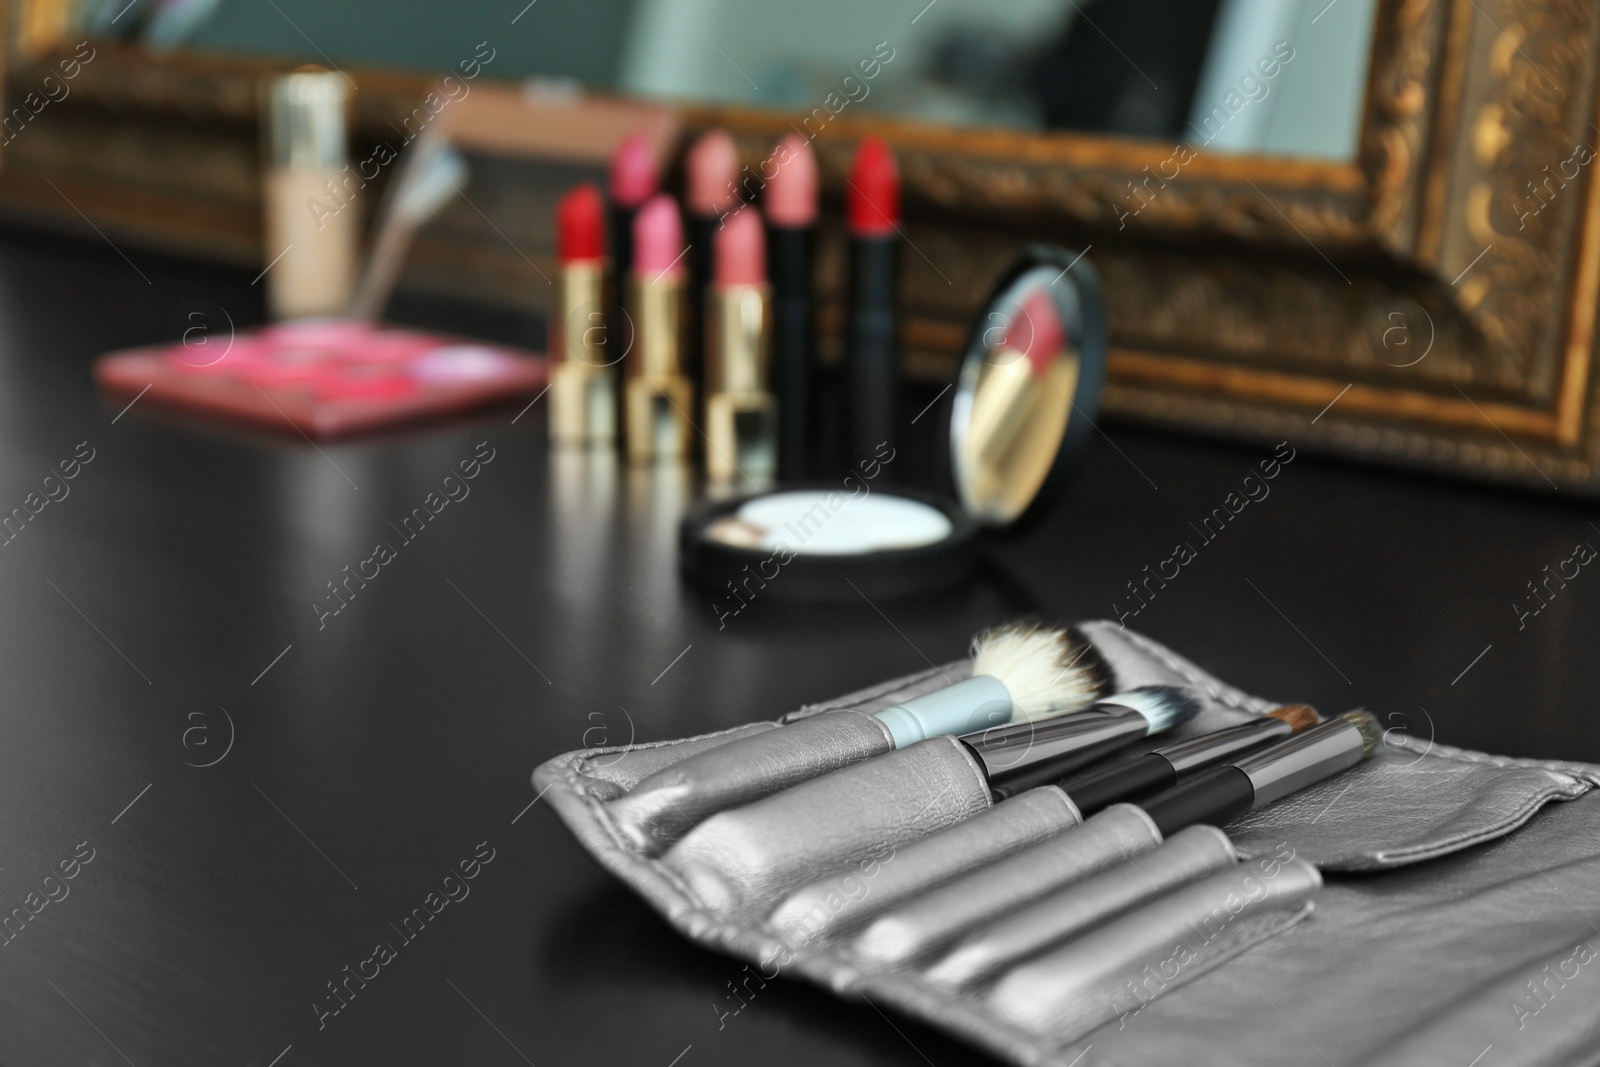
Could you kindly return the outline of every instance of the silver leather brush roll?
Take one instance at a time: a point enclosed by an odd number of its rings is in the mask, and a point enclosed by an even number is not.
[[[973,675],[871,713],[847,711],[817,715],[686,759],[644,779],[624,796],[611,802],[611,813],[627,839],[637,850],[653,855],[667,849],[693,827],[718,812],[777,793],[807,780],[922,741],[1024,716],[1042,721],[1092,702],[1111,689],[1112,671],[1091,643],[1071,628],[1015,624],[987,630],[973,639]]]

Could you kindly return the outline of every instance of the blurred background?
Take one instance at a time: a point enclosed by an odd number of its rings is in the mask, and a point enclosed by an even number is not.
[[[1375,0],[1201,0],[1177,5],[1156,0],[918,0],[764,5],[715,0],[594,0],[581,4],[474,0],[442,6],[423,0],[327,4],[308,0],[135,0],[34,1],[41,29],[34,42],[80,34],[144,42],[157,47],[297,58],[303,61],[418,71],[448,70],[481,39],[495,48],[493,72],[499,78],[568,79],[589,89],[684,101],[751,104],[806,111],[832,92],[845,94],[862,110],[954,124],[1088,131],[1162,139],[1189,137],[1255,62],[1281,41],[1295,41],[1293,63],[1210,145],[1213,149],[1348,160],[1355,153]],[[895,59],[866,92],[840,83],[869,43],[888,42]]]

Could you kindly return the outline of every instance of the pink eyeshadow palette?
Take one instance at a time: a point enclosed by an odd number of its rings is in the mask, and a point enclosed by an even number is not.
[[[310,320],[275,325],[224,340],[210,336],[204,344],[152,346],[107,353],[95,363],[96,382],[106,391],[204,415],[317,438],[345,436],[445,416],[538,393],[547,384],[544,358],[508,347],[350,320]]]

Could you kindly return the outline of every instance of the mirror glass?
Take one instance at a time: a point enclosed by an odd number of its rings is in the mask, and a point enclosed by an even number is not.
[[[1046,266],[1027,271],[1002,293],[985,312],[982,325],[962,365],[951,415],[952,472],[965,511],[982,525],[1002,526],[1015,522],[1034,501],[1057,460],[1070,421],[1082,363],[1067,326],[1069,312],[1060,302],[1072,291],[1053,284],[1067,272]]]
[[[86,0],[90,32],[200,49],[292,56],[311,63],[452,72],[468,61],[495,78],[538,78],[657,99],[753,105],[790,112],[796,127],[815,135],[841,115],[884,114],[944,124],[1094,133],[1185,144],[1197,150],[1354,160],[1376,0],[811,0],[801,4],[759,0],[457,0],[446,5],[435,0],[199,0],[125,8],[116,0]]]

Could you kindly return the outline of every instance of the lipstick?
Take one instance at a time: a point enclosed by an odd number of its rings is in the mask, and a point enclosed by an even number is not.
[[[619,278],[628,276],[633,264],[633,225],[638,209],[658,191],[659,177],[655,154],[647,138],[637,134],[625,138],[612,159],[609,178],[610,226],[614,268]]]
[[[617,352],[625,352],[632,347],[637,331],[627,300],[625,280],[631,276],[633,264],[633,233],[634,221],[640,207],[658,191],[659,177],[657,158],[651,142],[643,135],[636,134],[625,138],[612,158],[609,176],[609,227],[613,276],[617,281],[611,294],[612,304],[607,310],[608,336]]]
[[[716,235],[714,280],[707,311],[708,342],[706,360],[707,473],[712,481],[729,483],[737,476],[762,489],[772,478],[777,466],[778,407],[767,385],[772,314],[762,224],[754,208],[747,208],[730,215]]]
[[[682,225],[675,203],[663,194],[646,201],[634,220],[634,267],[629,283],[629,304],[636,318],[636,338],[626,357],[625,413],[628,456],[635,463],[685,457],[689,450],[694,391],[682,368],[684,278]]]
[[[878,138],[866,138],[857,149],[846,187],[846,210],[849,246],[845,363],[847,464],[872,454],[880,444],[893,438],[897,403],[896,288],[900,182],[896,161],[887,146]]]
[[[612,444],[616,435],[616,405],[606,346],[604,303],[605,274],[603,205],[598,188],[587,182],[568,192],[558,203],[556,223],[559,270],[555,305],[550,319],[549,340],[551,412],[550,425],[552,440],[564,445],[598,446]]]
[[[732,136],[723,129],[712,129],[698,138],[688,151],[685,163],[685,199],[689,228],[689,315],[685,341],[684,372],[695,386],[703,388],[704,354],[708,294],[714,281],[715,237],[723,222],[723,217],[737,202],[736,186],[739,176],[739,162]]]
[[[812,296],[812,270],[815,224],[818,211],[818,179],[816,159],[807,138],[793,133],[779,142],[772,157],[776,169],[764,193],[763,205],[767,226],[768,260],[772,291],[773,381],[778,403],[778,474],[786,481],[803,480],[811,475],[812,372],[814,353],[814,330]]]

